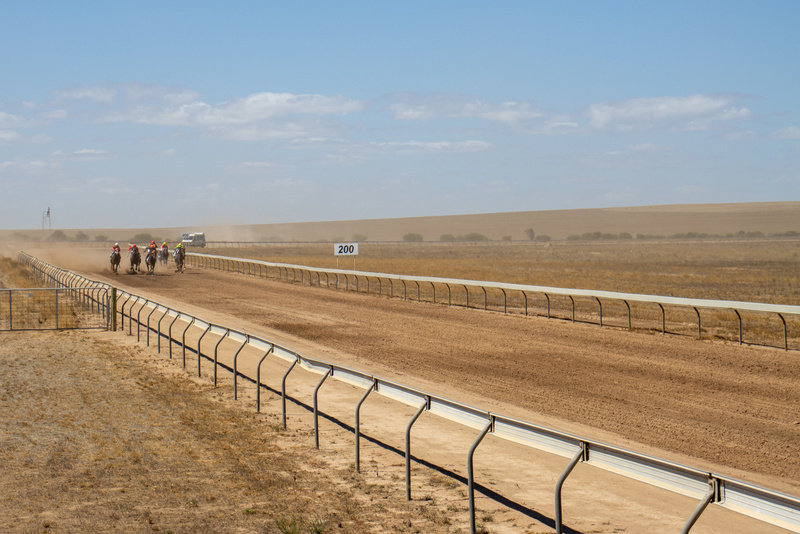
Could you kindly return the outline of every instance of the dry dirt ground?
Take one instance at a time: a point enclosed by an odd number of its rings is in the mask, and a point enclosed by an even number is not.
[[[110,275],[105,266],[105,254],[98,250],[88,263],[73,256],[39,257],[178,307],[212,321],[262,335],[309,356],[343,364],[478,407],[731,476],[796,495],[800,494],[800,357],[797,353],[582,325],[395,300],[190,268],[183,276],[158,268],[155,276]],[[678,531],[696,503],[599,473],[575,472],[565,495],[566,523],[577,532],[647,532]],[[552,486],[566,462],[490,442],[476,456],[479,481],[511,502],[512,512],[501,499],[480,499],[481,521],[493,532],[552,532]],[[387,517],[401,517],[391,527],[353,525],[351,532],[439,532],[457,532],[464,524],[463,459],[476,432],[447,428],[438,422],[414,431],[431,462],[445,466],[445,475],[426,473],[413,505],[426,504],[437,513],[427,518],[418,510],[415,519],[428,521],[422,526],[405,524],[403,503],[383,507]],[[295,466],[325,462],[350,485],[385,486],[393,497],[403,493],[402,458],[376,445],[363,451],[369,473],[355,476],[349,466],[351,450],[353,440],[325,426],[322,456],[307,455],[302,446]],[[708,510],[692,532],[779,532],[760,523],[718,510]],[[375,435],[402,433],[403,425],[391,432],[375,421],[370,429]],[[259,496],[260,505],[237,502],[229,508],[267,509]],[[324,505],[327,512],[348,510],[345,501]],[[213,402],[221,392],[196,384]],[[198,503],[187,481],[182,498]],[[103,376],[98,370],[92,391],[102,390]],[[124,444],[137,441],[129,437],[117,443],[122,455],[127,453]],[[306,434],[308,417],[299,410],[290,429],[304,417]],[[241,450],[238,441],[226,444],[228,452]],[[274,425],[274,411],[265,411],[263,418]],[[321,480],[319,496],[330,494]],[[184,437],[176,441],[188,447],[192,439]],[[309,507],[298,506],[296,514],[309,513]],[[212,531],[190,526],[181,531]],[[140,476],[155,471],[147,465]],[[512,457],[513,465],[497,460]],[[375,411],[390,410],[376,403]]]
[[[404,495],[367,482],[347,466],[329,464],[309,447],[306,430],[282,431],[277,414],[260,415],[232,403],[231,387],[212,388],[207,381],[189,380],[181,369],[116,333],[73,332],[0,333],[0,357],[3,367],[0,382],[0,446],[3,468],[0,472],[0,531],[7,533],[75,532],[280,533],[280,522],[305,525],[299,532],[450,532],[448,517],[425,501],[406,503]]]

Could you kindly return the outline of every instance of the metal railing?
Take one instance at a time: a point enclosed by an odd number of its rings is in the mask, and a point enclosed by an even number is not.
[[[704,510],[711,505],[739,513],[794,532],[800,532],[800,498],[749,484],[724,475],[686,466],[579,436],[539,426],[467,405],[347,367],[306,357],[297,352],[261,337],[213,323],[125,291],[120,291],[113,314],[120,317],[120,328],[131,336],[135,325],[137,340],[141,341],[143,331],[147,346],[155,335],[160,354],[162,339],[168,344],[169,357],[173,359],[173,345],[179,349],[183,367],[187,367],[187,353],[196,357],[197,372],[200,377],[202,361],[213,362],[213,379],[216,386],[218,369],[231,372],[235,399],[239,378],[255,384],[257,389],[256,410],[260,410],[260,390],[266,386],[261,379],[261,366],[266,358],[277,359],[287,365],[281,379],[282,421],[286,427],[286,384],[289,375],[298,367],[321,376],[313,392],[314,435],[316,448],[320,440],[318,394],[328,377],[362,389],[364,393],[355,406],[355,468],[359,471],[360,409],[371,392],[415,408],[415,414],[407,423],[405,437],[406,496],[411,500],[411,429],[422,413],[426,412],[480,431],[467,455],[470,530],[476,533],[475,476],[472,465],[473,456],[487,434],[570,460],[554,488],[556,532],[563,532],[561,503],[563,486],[574,469],[581,463],[698,500],[697,507],[684,524],[683,532],[689,532]],[[96,283],[33,258],[20,255],[39,274],[58,284],[92,284]],[[246,347],[251,364],[257,360],[255,378],[243,372],[238,359]],[[204,353],[201,342],[208,339]]]
[[[187,253],[187,264],[263,278],[273,277],[279,280],[313,284],[371,294],[409,299],[409,291],[419,302],[422,283],[430,287],[431,302],[453,306],[453,291],[463,291],[465,306],[510,313],[508,302],[510,294],[518,295],[522,302],[518,312],[528,317],[530,310],[530,297],[540,294],[543,299],[544,316],[597,324],[602,327],[609,325],[604,314],[603,303],[611,301],[625,305],[627,329],[633,329],[632,302],[657,307],[661,334],[668,334],[667,310],[677,308],[693,310],[696,317],[697,334],[700,338],[704,330],[700,310],[721,310],[729,312],[737,327],[739,344],[766,345],[754,339],[745,340],[743,313],[773,315],[781,321],[782,345],[775,347],[790,350],[787,317],[800,322],[800,306],[703,299],[695,299],[593,290],[573,289],[448,278],[414,276],[336,269],[329,269],[197,253]],[[579,320],[576,316],[576,298],[595,303],[595,312]],[[553,311],[553,296],[569,299],[568,315],[557,316]],[[501,301],[489,308],[487,288],[502,296]],[[474,295],[470,295],[470,288],[478,295],[476,304]],[[437,301],[437,286],[442,297]],[[446,288],[446,297],[442,295]]]
[[[43,330],[88,329],[108,329],[106,307],[103,303],[108,299],[108,289],[96,287],[71,287],[66,289],[50,288],[32,288],[0,289],[0,331]]]

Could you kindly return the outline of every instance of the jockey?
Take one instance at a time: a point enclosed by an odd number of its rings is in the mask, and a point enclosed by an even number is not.
[[[113,245],[112,250],[111,257],[113,257],[115,253],[120,253],[120,247],[118,242]]]
[[[156,244],[154,239],[148,247],[148,254],[150,254],[155,255],[157,250]]]
[[[129,245],[129,252],[134,253],[139,253],[138,246],[134,243]]]
[[[163,242],[161,248],[161,250],[165,252],[165,253],[168,252],[168,247],[166,242]]]

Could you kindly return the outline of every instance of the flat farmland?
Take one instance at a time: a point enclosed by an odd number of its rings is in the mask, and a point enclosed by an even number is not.
[[[401,300],[193,268],[182,275],[157,269],[155,276],[109,274],[104,251],[30,251],[44,259],[160,301],[182,303],[201,316],[221,314],[290,347],[406,383],[468,403],[535,422],[545,422],[624,445],[637,447],[687,463],[797,494],[800,488],[800,353],[689,336],[665,336],[649,331],[601,328],[597,326]],[[410,274],[423,274],[650,293],[790,303],[797,290],[797,242],[729,243],[532,246],[439,248],[420,246],[387,247],[373,257],[365,244],[355,262],[358,269]],[[335,267],[335,258],[325,257],[321,250],[280,247],[275,249],[205,250],[282,262]],[[352,258],[341,258],[339,268],[351,267]]]

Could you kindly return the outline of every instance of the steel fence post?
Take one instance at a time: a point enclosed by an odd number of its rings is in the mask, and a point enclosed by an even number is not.
[[[160,354],[161,342],[162,335],[161,323],[163,320],[167,315],[169,309],[167,307],[164,312],[160,318],[159,319],[157,326],[158,331],[157,346],[157,353]]]
[[[170,323],[168,330],[169,352],[169,359],[172,359],[172,352],[173,338],[171,333],[171,329],[173,325],[177,320],[180,314],[176,311],[175,310],[176,315]]]
[[[788,345],[787,328],[786,321],[782,314],[778,313],[778,315],[781,320],[783,324],[784,349],[786,351],[788,351]]]
[[[261,388],[261,366],[262,364],[269,354],[273,352],[274,348],[274,344],[269,348],[261,358],[257,366],[257,377],[256,381],[257,385],[257,397],[256,401],[257,405],[257,412],[260,412]]]
[[[233,360],[233,382],[234,396],[234,400],[238,400],[237,379],[238,371],[237,364],[237,360],[240,353],[245,346],[249,341],[249,335],[245,333],[245,338],[242,344],[239,348],[234,355]]]
[[[197,343],[197,367],[198,377],[201,377],[201,342],[202,338],[206,335],[211,328],[210,322],[208,326],[200,336]]]
[[[333,368],[330,367],[316,386],[313,397],[314,426],[315,440],[315,448],[319,450],[319,435],[318,412],[318,393],[322,385],[325,381],[333,372]]]
[[[688,519],[683,528],[680,534],[688,534],[700,516],[711,502],[714,502],[715,496],[717,495],[718,487],[716,479],[711,479],[709,482],[710,486],[709,490]]]
[[[430,396],[426,396],[425,401],[418,409],[406,427],[405,440],[405,463],[406,485],[406,496],[407,500],[411,501],[411,469],[410,465],[411,451],[410,445],[411,431],[412,427],[424,411],[430,408]]]
[[[739,345],[743,344],[743,334],[742,321],[741,314],[735,309],[733,309],[733,310],[737,316],[738,321],[739,335]]]
[[[186,333],[191,326],[192,326],[195,321],[195,317],[192,317],[185,328],[182,333],[182,338],[181,342],[182,348],[182,367],[185,368],[186,366]]]
[[[697,307],[693,307],[693,308],[696,313],[698,321],[698,339],[702,339],[701,319],[700,313]]]
[[[596,302],[597,301],[599,308],[599,326],[602,327],[603,325],[603,315],[602,304],[601,300],[597,297],[595,297]]]
[[[281,389],[282,401],[282,423],[284,431],[287,427],[286,418],[286,381],[289,374],[293,369],[298,362],[300,358],[296,356],[296,358],[284,374],[282,378],[282,385]]]
[[[213,362],[213,382],[215,389],[217,386],[218,348],[221,343],[224,339],[230,335],[230,329],[227,329],[225,334],[220,337],[216,344],[214,349]]]
[[[147,327],[146,344],[149,348],[150,331],[151,331],[150,323],[150,319],[153,313],[155,313],[156,309],[157,309],[157,305],[154,305],[153,310],[148,314],[146,319],[147,323]]]
[[[468,454],[468,488],[469,508],[470,530],[470,534],[477,534],[474,489],[474,473],[473,462],[475,451],[488,432],[492,429],[494,421],[494,417],[490,415],[489,420],[484,428],[474,442],[471,447]]]
[[[586,460],[587,450],[585,442],[580,442],[580,449],[578,452],[572,459],[558,480],[555,490],[555,524],[556,534],[562,534],[562,492],[563,486],[567,478],[578,463]]]
[[[355,444],[355,464],[356,472],[360,472],[360,410],[362,405],[372,391],[374,391],[377,387],[377,379],[373,378],[373,384],[367,389],[358,402],[355,409],[355,422],[354,426]]]

